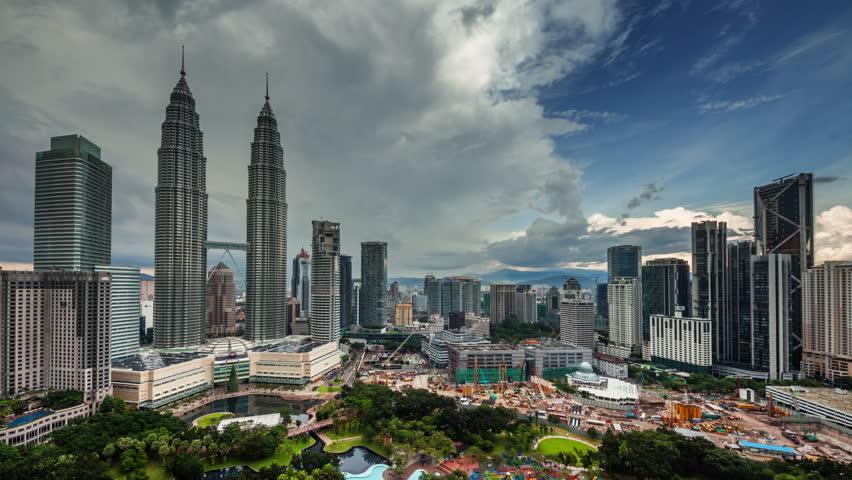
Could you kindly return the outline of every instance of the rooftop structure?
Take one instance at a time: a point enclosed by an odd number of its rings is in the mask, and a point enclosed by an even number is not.
[[[210,356],[206,353],[196,352],[170,352],[154,350],[142,350],[138,355],[113,361],[111,365],[112,369],[124,369],[136,371],[145,371],[158,369],[176,365],[193,360]]]
[[[219,432],[222,432],[228,425],[236,423],[247,426],[255,426],[262,425],[270,428],[281,424],[281,413],[274,413],[272,414],[267,414],[221,420],[217,427]]]
[[[852,429],[852,394],[844,390],[831,388],[806,388],[794,386],[790,387],[784,386],[766,386],[767,395],[772,395],[773,401],[780,406],[791,409],[792,413],[820,418],[840,425],[846,428]]]
[[[592,360],[592,349],[561,342],[526,343],[519,346],[525,351],[526,366],[529,374],[548,379],[563,378],[566,374],[579,370],[581,365]]]
[[[566,375],[566,379],[580,391],[588,393],[588,398],[595,401],[601,406],[608,408],[617,408],[617,406],[634,405],[639,395],[637,386],[633,384],[613,378],[602,377],[594,373],[591,365],[584,361],[577,372]]]

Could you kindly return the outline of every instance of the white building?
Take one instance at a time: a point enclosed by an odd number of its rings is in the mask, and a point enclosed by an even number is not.
[[[609,336],[610,342],[636,353],[641,352],[642,340],[642,292],[640,280],[636,278],[615,278],[610,280],[607,291],[609,316]]]
[[[146,330],[153,327],[153,300],[144,300],[140,302],[140,316],[144,318],[144,327]]]
[[[140,309],[140,271],[139,267],[111,265],[107,266],[95,266],[96,271],[111,273],[112,278],[111,293],[111,360],[114,360],[138,354],[140,341],[139,329]]]
[[[321,343],[338,342],[341,336],[340,321],[340,224],[327,221],[313,221],[311,275],[310,310],[310,333],[313,339]]]
[[[852,376],[852,300],[852,262],[826,262],[805,271],[803,302],[803,356],[801,364],[801,371],[808,376],[820,376],[833,380],[842,376]]]
[[[831,388],[806,388],[795,386],[790,387],[782,386],[766,386],[767,395],[771,395],[775,404],[781,408],[788,409],[790,413],[821,418],[839,425],[848,429],[852,429],[852,394],[844,390]]]
[[[517,318],[522,323],[535,323],[537,320],[537,297],[535,291],[529,290],[515,293],[515,305]]]
[[[634,405],[638,398],[639,394],[637,385],[613,378],[609,378],[601,377],[593,372],[592,367],[584,361],[579,370],[566,376],[567,381],[571,384],[576,387],[579,392],[585,392],[588,398],[603,403],[605,408],[609,405],[614,407],[621,406]]]
[[[712,367],[712,325],[709,319],[682,317],[682,307],[676,307],[675,316],[656,314],[650,316],[650,340],[651,360],[655,363],[676,369],[683,372],[711,373]]]
[[[593,356],[594,366],[596,367],[607,377],[623,379],[628,377],[628,362],[622,358],[616,356],[599,353],[594,353]]]
[[[560,302],[559,315],[560,313],[560,341],[566,343],[591,349],[594,348],[596,336],[594,330],[594,322],[596,314],[596,307],[594,302],[581,300],[565,299]]]

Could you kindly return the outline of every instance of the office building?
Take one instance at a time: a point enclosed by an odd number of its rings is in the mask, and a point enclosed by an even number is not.
[[[565,375],[578,370],[583,362],[592,362],[593,349],[564,342],[549,342],[520,344],[520,348],[524,351],[528,377],[536,376],[549,380],[564,380]]]
[[[481,303],[481,280],[469,277],[459,276],[437,279],[433,276],[429,275],[424,278],[424,291],[427,297],[427,314],[439,314],[446,317],[452,312],[469,312],[480,316],[482,311]]]
[[[206,335],[212,337],[218,337],[236,331],[236,322],[235,318],[236,308],[236,291],[233,272],[223,263],[219,262],[209,273],[209,278],[207,282],[206,309]]]
[[[465,326],[466,314],[465,312],[450,312],[447,318],[447,328],[451,330],[458,330]]]
[[[413,326],[413,311],[412,304],[408,303],[397,303],[395,307],[394,325],[399,326]]]
[[[495,384],[501,381],[513,382],[526,380],[524,368],[525,352],[517,346],[506,344],[464,344],[460,345],[450,345],[448,351],[449,378],[457,383],[482,383]]]
[[[144,320],[144,328],[146,331],[153,328],[153,300],[145,300],[140,302],[140,315]]]
[[[352,312],[353,314],[353,325],[360,325],[360,309],[361,287],[361,283],[360,279],[354,279],[353,282]]]
[[[560,304],[560,341],[566,343],[586,348],[593,349],[595,344],[596,336],[594,329],[595,315],[595,306],[594,302],[580,299],[565,299]]]
[[[314,220],[312,224],[312,243],[311,262],[310,333],[313,339],[321,343],[337,343],[340,338],[340,240],[340,223]]]
[[[140,342],[139,327],[139,320],[141,315],[140,288],[140,268],[129,266],[98,265],[94,267],[96,271],[111,274],[110,324],[111,346],[110,360],[114,360],[131,356],[138,354]]]
[[[802,283],[806,270],[814,266],[813,176],[809,173],[802,173],[797,175],[778,179],[775,182],[754,188],[755,246],[757,255],[776,254],[790,254],[791,267],[790,318],[790,365],[793,370],[798,370],[802,356],[803,289]]]
[[[361,274],[360,325],[364,327],[381,329],[386,327],[388,323],[387,304],[387,243],[378,241],[361,242]]]
[[[424,294],[413,293],[412,297],[412,301],[413,307],[415,312],[422,313],[426,313],[428,308],[428,297]]]
[[[249,171],[249,193],[247,201],[247,242],[249,246],[247,254],[246,269],[245,338],[255,341],[282,338],[287,335],[286,313],[287,297],[287,226],[286,173],[283,160],[283,150],[275,116],[269,103],[268,76],[265,101],[258,116],[252,144]]]
[[[287,309],[288,335],[293,333],[292,330],[292,325],[301,315],[301,307],[300,303],[298,299],[293,297],[288,298]]]
[[[690,312],[693,317],[710,319],[711,323],[713,346],[713,363],[726,363],[730,357],[729,346],[724,343],[725,333],[731,331],[725,310],[726,254],[727,229],[726,222],[704,221],[702,222],[693,222],[691,226],[692,240],[692,261],[693,273],[691,297],[692,301]]]
[[[401,301],[401,297],[399,287],[399,283],[395,280],[390,286],[389,293],[391,304],[395,305]]]
[[[643,314],[643,340],[647,342],[650,338],[650,315],[659,314],[669,316],[674,316],[677,306],[684,307],[683,314],[689,317],[689,264],[684,260],[673,258],[665,258],[647,261],[642,268]]]
[[[484,337],[490,336],[490,318],[485,316],[478,316],[471,314],[465,314],[465,326],[468,332],[477,335]]]
[[[522,323],[535,323],[537,320],[537,296],[535,291],[527,289],[516,292],[515,307],[515,314],[518,320]]]
[[[109,273],[89,271],[46,271],[42,272],[22,271],[0,271],[0,327],[4,341],[0,343],[0,397],[8,397],[38,390],[75,390],[83,392],[85,402],[99,402],[109,393],[110,385],[109,373],[111,349],[111,277]]]
[[[799,368],[792,365],[791,346],[791,314],[792,264],[790,256],[785,254],[752,255],[751,269],[752,277],[751,295],[752,309],[752,368],[768,373],[768,380],[783,380],[794,379],[793,372]]]
[[[156,296],[154,302],[154,345],[159,348],[176,348],[203,344],[205,338],[206,282],[206,254],[208,197],[206,191],[206,159],[203,153],[203,136],[199,126],[199,117],[195,110],[195,101],[188,86],[182,64],[180,79],[172,91],[161,131],[161,145],[158,151],[158,182],[155,192],[155,274]]]
[[[341,328],[348,328],[352,326],[354,321],[353,308],[353,290],[352,267],[352,257],[347,255],[340,255],[340,262],[341,269],[340,290],[341,314]]]
[[[112,167],[102,161],[99,147],[80,135],[51,137],[51,150],[36,153],[34,227],[34,271],[53,269],[93,271],[95,265],[107,265],[111,264],[112,186]]]
[[[689,373],[711,373],[712,361],[712,338],[711,323],[709,319],[684,317],[681,310],[677,310],[674,315],[652,314],[650,321],[650,337],[651,359],[654,363]]]
[[[638,353],[641,349],[642,343],[642,297],[641,284],[638,278],[615,278],[610,280],[608,290],[610,342],[617,346],[634,353]],[[622,352],[619,356],[625,356]]]
[[[545,293],[545,299],[546,307],[547,311],[552,312],[558,313],[559,311],[560,298],[559,291],[556,287],[552,287]]]
[[[821,377],[833,380],[845,376],[852,376],[852,262],[826,262],[805,271],[803,299],[804,303],[803,322],[803,358],[801,364],[801,372],[810,377]]]
[[[425,333],[421,342],[421,352],[426,360],[435,368],[447,368],[449,360],[449,347],[455,345],[486,345],[491,343],[480,335],[467,332],[463,332],[455,330],[444,330],[436,333]]]
[[[309,315],[310,293],[310,273],[311,269],[310,262],[310,254],[302,248],[300,252],[293,260],[293,274],[291,295],[299,300],[302,307],[302,311],[306,316]]]
[[[611,246],[607,250],[608,280],[611,281],[616,278],[641,278],[641,247],[630,245]]]
[[[517,289],[517,284],[492,283],[490,286],[490,316],[492,324],[502,322],[509,316],[515,314],[516,310],[515,306]]]
[[[727,244],[727,280],[725,297],[727,321],[731,328],[721,332],[722,337],[721,343],[726,345],[725,350],[729,352],[724,365],[741,368],[751,368],[752,358],[752,340],[753,334],[751,317],[752,313],[751,304],[751,258],[754,253],[754,245],[752,241],[741,241]]]
[[[607,283],[600,283],[596,285],[597,315],[602,318],[607,319],[609,315],[608,310]]]
[[[153,276],[148,275],[144,274],[140,274],[140,301],[153,301],[155,292],[155,288],[154,285],[155,281]]]

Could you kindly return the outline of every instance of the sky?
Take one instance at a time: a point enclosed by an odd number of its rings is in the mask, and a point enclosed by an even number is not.
[[[665,256],[689,257],[689,223],[707,219],[727,220],[730,240],[751,235],[752,188],[803,170],[815,174],[816,261],[852,259],[852,4],[845,1],[655,1],[564,0],[288,1],[4,1],[0,8],[0,264],[5,268],[31,268],[35,152],[49,149],[49,137],[78,133],[102,147],[102,159],[113,166],[113,264],[136,265],[153,274],[154,204],[157,150],[168,97],[179,77],[181,45],[185,45],[187,80],[195,98],[205,142],[210,240],[244,241],[248,167],[253,128],[263,102],[265,73],[269,72],[271,105],[280,123],[287,172],[288,257],[309,246],[311,219],[341,222],[343,253],[352,255],[357,276],[361,241],[388,241],[390,277],[490,272],[497,269],[602,268],[608,245],[641,244],[646,259]],[[211,266],[223,254],[210,251]]]

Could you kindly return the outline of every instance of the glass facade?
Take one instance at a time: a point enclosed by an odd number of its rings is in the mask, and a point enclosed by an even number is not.
[[[608,248],[607,252],[608,270],[608,281],[610,282],[616,278],[640,278],[641,272],[641,246],[622,245]]]
[[[654,314],[661,314],[669,316],[675,316],[675,307],[679,306],[684,307],[683,316],[689,316],[689,264],[684,260],[673,258],[649,260],[642,268],[643,314],[643,341],[650,341],[650,316]]]
[[[362,327],[385,328],[388,322],[387,301],[387,266],[388,262],[387,251],[387,242],[361,242],[361,292],[359,320]]]

